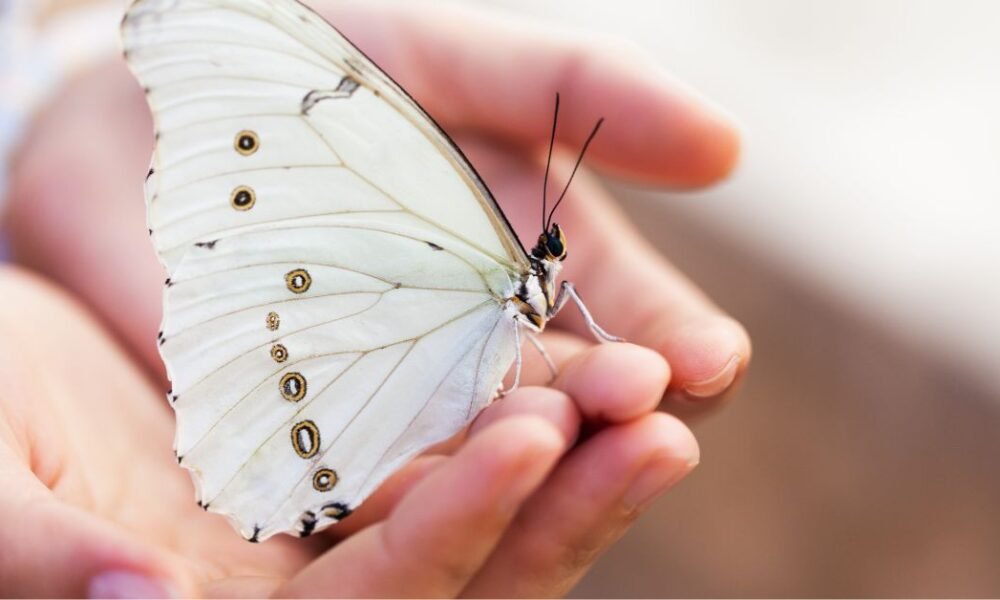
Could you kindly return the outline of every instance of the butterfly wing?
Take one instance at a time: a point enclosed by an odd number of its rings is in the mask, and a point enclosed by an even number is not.
[[[194,478],[202,504],[231,518],[244,536],[257,541],[279,532],[310,533],[342,518],[413,454],[459,431],[490,400],[513,357],[516,325],[505,302],[529,263],[523,249],[477,174],[438,126],[384,73],[316,14],[293,0],[138,0],[122,21],[126,57],[146,90],[156,125],[157,144],[146,188],[150,234],[170,277],[165,292],[161,352],[173,385],[171,396],[177,415],[176,451]]]

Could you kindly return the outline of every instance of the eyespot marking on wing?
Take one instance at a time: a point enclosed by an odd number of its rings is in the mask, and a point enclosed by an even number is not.
[[[287,288],[295,294],[303,294],[311,287],[312,279],[308,272],[304,269],[295,269],[295,270],[288,272],[285,277]]]
[[[318,453],[320,445],[320,433],[318,428],[314,422],[310,420],[306,420],[298,423],[291,429],[291,437],[293,448],[300,457],[304,459],[309,459],[313,457]]]
[[[289,372],[282,377],[279,384],[280,393],[284,399],[290,402],[299,402],[305,397],[307,390],[307,383],[305,378],[301,373],[295,372]],[[272,350],[272,356],[275,354]]]
[[[270,349],[270,354],[273,360],[278,363],[284,363],[288,358],[288,353],[287,349],[284,345],[280,344],[276,344]]]
[[[248,211],[254,207],[256,200],[256,193],[250,186],[239,186],[233,190],[230,199],[231,206],[238,211]]]
[[[234,147],[237,152],[244,156],[250,156],[257,152],[260,146],[260,140],[258,135],[254,132],[250,130],[243,130],[236,135],[234,143]]]
[[[316,471],[313,477],[313,488],[320,492],[326,492],[332,490],[338,480],[338,476],[334,470],[327,468],[323,468]]]

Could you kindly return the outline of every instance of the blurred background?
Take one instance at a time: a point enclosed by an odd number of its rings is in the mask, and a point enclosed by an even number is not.
[[[702,444],[702,464],[693,476],[652,510],[573,592],[579,597],[722,596],[1000,596],[1000,317],[1000,34],[1000,3],[989,1],[615,0],[466,0],[572,27],[621,36],[644,48],[672,73],[720,103],[741,121],[746,137],[743,163],[731,181],[704,193],[663,193],[611,185],[650,240],[750,329],[756,354],[739,402],[694,426]],[[15,137],[9,116],[31,93],[43,94],[48,78],[7,71],[0,96],[0,148]],[[9,64],[23,38],[0,30],[0,65]],[[98,7],[86,16],[102,23],[109,13]],[[67,61],[82,60],[82,42]],[[0,0],[0,8],[14,10],[15,0]]]

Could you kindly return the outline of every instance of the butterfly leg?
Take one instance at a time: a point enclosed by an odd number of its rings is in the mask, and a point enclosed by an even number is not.
[[[621,342],[625,339],[609,334],[598,325],[580,297],[572,283],[563,280],[560,290],[553,307],[550,312],[549,318],[553,317],[562,310],[567,301],[572,300],[579,310],[592,334],[601,342]]]
[[[526,331],[529,342],[530,342],[536,349],[542,357],[550,371],[551,377],[548,383],[550,383],[555,379],[558,374],[558,370],[552,358],[538,337],[530,330]]]
[[[522,368],[522,358],[520,333],[521,325],[515,320],[514,331],[516,356],[515,354],[515,373],[514,380],[511,386],[505,390],[501,388],[498,393],[498,397],[503,397],[514,391],[519,387]]]

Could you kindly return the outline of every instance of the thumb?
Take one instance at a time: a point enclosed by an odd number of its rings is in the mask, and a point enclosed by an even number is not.
[[[186,587],[176,565],[180,562],[169,554],[132,537],[123,529],[83,510],[61,502],[22,465],[10,466],[0,464],[0,481],[4,482],[0,496],[0,585],[0,596],[11,597],[146,598],[178,597]]]

